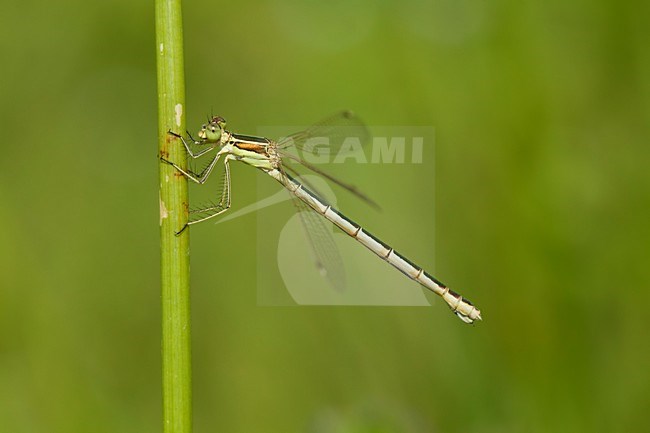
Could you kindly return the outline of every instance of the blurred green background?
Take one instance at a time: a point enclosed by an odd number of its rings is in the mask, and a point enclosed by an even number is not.
[[[254,213],[222,225],[201,225],[192,230],[193,339],[195,428],[197,432],[646,432],[650,395],[649,304],[650,186],[650,52],[647,2],[581,1],[572,2],[368,1],[277,1],[187,2],[184,6],[188,128],[194,131],[211,111],[225,116],[233,130],[254,134],[258,126],[307,124],[344,107],[355,110],[371,125],[435,126],[435,158],[426,156],[423,165],[346,167],[339,173],[383,204],[381,215],[341,194],[340,207],[482,308],[484,322],[466,327],[439,301],[432,307],[260,307],[256,300],[257,217]],[[4,2],[0,7],[0,119],[3,133],[0,178],[0,432],[152,432],[161,430],[157,121],[153,3],[121,0],[101,2],[45,1]],[[233,208],[254,203],[263,173],[233,163]],[[378,261],[375,268],[356,273],[370,274],[387,266]]]

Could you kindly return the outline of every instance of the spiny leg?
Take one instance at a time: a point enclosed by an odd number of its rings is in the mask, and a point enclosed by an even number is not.
[[[188,154],[194,159],[198,158],[204,155],[214,149],[217,145],[216,143],[212,143],[212,145],[195,153],[195,152],[191,150],[190,146],[186,140],[182,135],[177,134],[170,130],[167,133],[181,140]],[[204,140],[198,141],[193,138],[187,130],[186,132],[189,138],[193,144],[199,146],[203,146],[207,144]]]
[[[191,214],[197,214],[215,211],[215,210],[220,213],[223,212],[229,208],[231,203],[230,194],[230,177],[229,160],[227,157],[224,163],[224,173],[222,181],[222,190],[220,200],[218,204],[209,206],[204,208],[196,209],[190,211]],[[198,219],[190,222],[189,224],[194,224],[216,216],[214,214],[207,217]]]
[[[175,234],[179,235],[191,225],[208,220],[221,214],[228,210],[231,206],[230,183],[230,177],[229,160],[227,157],[224,161],[225,170],[224,171],[224,178],[220,201],[218,204],[199,209],[192,210],[189,214],[207,214],[204,216],[187,222],[180,231]]]
[[[196,183],[200,184],[204,184],[214,168],[221,156],[221,154],[217,153],[210,163],[199,174],[195,173],[191,170],[186,170],[182,168],[176,164],[162,157],[160,159],[164,162],[172,166],[181,173],[189,179]]]

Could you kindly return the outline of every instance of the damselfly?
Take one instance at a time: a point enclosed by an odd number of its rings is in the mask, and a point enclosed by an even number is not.
[[[290,159],[327,178],[368,202],[374,203],[354,188],[334,178],[290,152],[291,148],[308,150],[309,140],[315,137],[324,137],[328,139],[331,151],[340,146],[346,135],[369,136],[366,127],[352,112],[344,111],[300,132],[276,141],[265,138],[238,134],[225,130],[226,122],[222,117],[214,116],[200,129],[197,141],[187,132],[187,138],[170,131],[169,133],[182,141],[189,155],[195,159],[215,151],[208,165],[199,173],[181,167],[173,162],[160,158],[164,162],[171,165],[189,179],[199,184],[204,184],[223,156],[223,186],[219,202],[190,212],[190,219],[177,234],[182,232],[191,225],[216,217],[230,208],[230,173],[229,162],[234,160],[243,162],[261,170],[279,182],[299,201],[328,220],[340,229],[407,276],[443,298],[455,314],[467,324],[481,319],[481,313],[471,302],[448,288],[442,283],[331,206],[304,180],[291,176],[289,172],[296,174],[295,170],[282,161]],[[327,271],[326,257],[317,257],[317,262]]]

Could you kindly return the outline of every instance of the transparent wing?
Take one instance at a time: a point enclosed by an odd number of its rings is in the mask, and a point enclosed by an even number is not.
[[[332,230],[328,223],[312,209],[292,194],[291,194],[293,202],[300,217],[305,234],[314,256],[315,264],[321,275],[326,278],[331,286],[336,290],[340,292],[344,291],[346,287],[346,278],[344,265],[333,237]],[[324,201],[322,196],[310,183],[303,178],[299,179]]]
[[[356,114],[350,111],[342,111],[323,120],[304,130],[285,137],[278,141],[278,147],[281,149],[287,149],[293,147],[302,151],[318,154],[325,152],[329,152],[329,154],[335,154],[339,152],[347,140],[357,140],[363,146],[371,141],[371,135],[368,129]]]
[[[312,163],[307,161],[295,152],[297,151],[314,155],[325,156],[327,161],[333,155],[345,155],[360,150],[359,146],[370,143],[372,137],[369,130],[361,120],[352,111],[342,111],[325,119],[318,123],[304,130],[278,140],[278,150],[285,167],[290,167],[285,162],[290,160],[324,177],[345,189],[379,211],[379,205],[373,200],[359,190],[353,185],[344,182],[329,174]]]
[[[355,186],[342,181],[312,164],[305,161],[297,156],[284,152],[280,152],[282,159],[287,158],[298,163],[300,165],[322,176],[343,188],[363,201],[377,210],[381,210],[381,207],[372,199],[362,192]],[[298,176],[300,175],[296,170],[289,169]],[[289,167],[288,165],[284,165],[285,169]]]
[[[360,145],[367,145],[371,140],[370,132],[363,122],[352,111],[341,111],[315,124],[304,130],[278,140],[277,144],[280,155],[283,159],[290,159],[299,164],[283,164],[283,169],[291,172],[325,203],[326,201],[322,194],[302,176],[290,166],[302,166],[324,177],[342,187],[373,206],[378,207],[376,203],[360,192],[353,186],[345,183],[324,172],[313,164],[309,163],[295,154],[295,150],[316,155],[339,155],[347,150],[352,151]],[[308,240],[315,258],[316,265],[320,272],[337,291],[345,291],[346,281],[344,266],[333,237],[331,228],[327,222],[311,208],[294,196],[293,201],[298,211]]]

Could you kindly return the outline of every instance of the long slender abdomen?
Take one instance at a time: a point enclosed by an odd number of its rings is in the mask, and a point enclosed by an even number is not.
[[[306,188],[298,181],[276,169],[265,171],[314,210],[322,215],[347,234],[354,238],[375,254],[389,263],[408,277],[416,281],[425,287],[443,298],[457,316],[466,323],[472,323],[476,320],[481,320],[480,311],[468,300],[451,290],[432,276],[397,252],[391,247],[366,231],[360,226],[320,199],[313,193]]]

